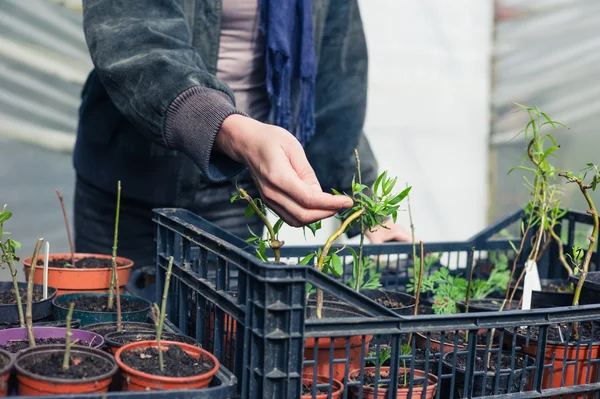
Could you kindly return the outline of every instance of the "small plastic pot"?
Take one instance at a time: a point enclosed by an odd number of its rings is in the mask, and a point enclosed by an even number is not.
[[[524,368],[515,368],[514,370],[504,369],[497,371],[487,371],[485,374],[485,386],[484,383],[484,376],[480,374],[473,376],[473,380],[470,385],[471,393],[464,392],[466,372],[465,368],[457,364],[453,366],[453,362],[455,353],[449,352],[444,355],[442,359],[442,363],[448,370],[452,370],[454,377],[456,397],[467,397],[485,395],[500,395],[504,394],[520,392],[521,380],[523,378],[523,386],[525,390],[530,390],[532,381],[533,371],[530,370],[526,371],[525,367],[530,367],[535,365],[535,358],[527,355],[527,363]],[[509,358],[513,356],[511,351],[502,351],[500,356]],[[477,350],[477,356],[485,356],[486,350]],[[467,354],[456,354],[457,359],[461,357],[465,358]],[[517,353],[517,356],[521,356],[525,359],[525,355]],[[476,373],[483,373],[483,370],[477,370]],[[497,393],[493,392],[497,389]]]
[[[82,342],[92,343],[91,348],[100,348],[104,343],[104,338],[98,334],[88,331],[77,329],[72,329],[72,340],[78,339]],[[0,330],[0,345],[6,345],[11,342],[18,341],[24,341],[28,340],[27,333],[27,328],[18,328]],[[36,339],[65,338],[67,329],[63,327],[37,327],[33,326],[33,332]]]
[[[376,302],[400,315],[413,315],[416,301],[415,302],[415,297],[405,293],[381,289],[374,289],[372,290],[361,290],[360,293],[366,296],[370,299]],[[383,302],[387,300],[391,300],[404,305],[399,307],[386,306]]]
[[[416,333],[416,347],[426,351],[427,345],[427,336],[421,333]],[[441,341],[436,339],[430,338],[429,343],[429,352],[441,352]],[[444,340],[443,353],[453,352],[455,347],[454,340]],[[477,344],[475,348],[478,350],[487,348],[485,344]],[[477,331],[477,335],[482,334],[489,332],[489,329],[481,329]],[[467,344],[463,345],[459,344],[458,347],[459,350],[467,350]],[[499,348],[499,343],[492,343],[489,348]],[[495,333],[498,335],[498,332]]]
[[[333,346],[333,360],[347,359],[348,365],[348,371],[359,368],[361,364],[361,353],[363,350],[365,355],[369,353],[369,345],[373,338],[373,334],[364,336],[364,349],[363,346],[363,335],[354,336],[331,338],[329,337],[307,338],[304,347],[304,356],[305,360],[315,360],[316,365],[308,365],[304,366],[303,374],[313,375],[316,371],[317,376],[329,377],[333,369],[333,378],[339,380],[343,380],[346,370],[346,363],[330,363],[330,347]],[[333,304],[324,303],[322,314],[323,318],[335,318],[362,317],[361,313],[350,311],[337,307],[337,304]],[[308,315],[307,319],[311,318],[315,314],[316,308],[312,306],[307,306]],[[348,356],[346,353],[346,346],[349,340],[349,350]]]
[[[48,285],[54,287],[58,290],[57,295],[73,292],[79,292],[83,291],[92,292],[107,292],[110,286],[111,267],[101,268],[66,268],[48,267]],[[124,287],[129,281],[134,262],[129,259],[121,257],[117,257],[117,272],[120,286]],[[75,253],[75,261],[89,257],[111,260],[111,255],[79,253]],[[39,284],[43,283],[43,265],[35,265],[34,283]],[[58,260],[66,260],[70,262],[72,254],[68,254],[53,254],[49,256],[49,261]],[[31,269],[32,257],[29,257],[23,260],[26,280]],[[37,260],[42,260],[44,256],[39,256]]]
[[[169,390],[190,389],[199,389],[208,387],[219,367],[219,363],[216,357],[209,352],[201,348],[183,343],[170,341],[161,341],[161,348],[167,349],[172,345],[178,346],[189,355],[199,359],[201,357],[206,357],[214,363],[214,367],[208,372],[197,376],[181,377],[169,377],[153,375],[138,371],[124,364],[121,357],[124,352],[148,348],[157,348],[157,341],[143,341],[135,342],[125,345],[117,350],[115,354],[115,359],[121,370],[124,382],[123,387],[124,392],[125,391]]]
[[[88,296],[102,297],[108,299],[108,294],[90,293],[74,293],[59,295],[53,300],[53,311],[55,319],[65,319],[69,309],[69,303],[81,297]],[[116,308],[114,312],[100,312],[79,310],[75,307],[72,317],[81,320],[81,326],[84,326],[97,323],[108,322],[117,323],[117,315]],[[148,318],[148,314],[151,308],[151,303],[145,299],[138,297],[126,295],[121,295],[121,302],[126,301],[135,301],[144,305],[140,310],[121,313],[121,321],[145,322]]]
[[[592,304],[596,304],[600,303],[600,274],[599,270],[594,272],[588,272],[586,279],[583,283],[579,299],[579,304],[583,305]],[[579,283],[580,275],[570,275],[569,279],[575,286]],[[573,294],[571,294],[571,302],[570,306],[573,300]]]
[[[19,395],[23,396],[32,395],[84,394],[89,393],[103,393],[107,392],[113,377],[117,372],[118,368],[114,358],[110,355],[97,349],[87,347],[73,346],[70,355],[72,359],[93,357],[96,362],[104,362],[111,366],[111,370],[101,375],[77,380],[51,377],[47,377],[35,374],[25,369],[26,365],[56,353],[64,354],[64,345],[48,345],[29,348],[19,352],[15,360],[15,365],[18,384]]]
[[[57,294],[57,289],[48,286],[48,298],[37,302],[32,302],[32,317],[33,321],[40,320],[52,315],[52,301]],[[0,304],[0,324],[17,324],[21,321],[19,319],[18,308],[16,304]],[[0,292],[14,292],[14,286],[12,282],[0,282]],[[34,286],[34,291],[41,291],[44,286],[36,284]],[[27,283],[23,282],[18,283],[19,288],[27,289]],[[26,302],[24,299],[22,302],[23,315],[25,316]]]
[[[557,307],[571,306],[573,301],[573,292],[558,292],[554,290],[548,290],[548,286],[552,285],[559,286],[563,286],[567,281],[563,279],[542,279],[540,280],[542,291],[532,291],[531,302],[531,308],[535,309]],[[518,302],[521,299],[523,291],[522,287],[518,287],[516,291],[513,299]]]
[[[105,335],[105,341],[108,347],[113,354],[116,354],[117,350],[126,345],[133,342],[148,341],[156,340],[156,332],[150,332],[140,331],[120,332],[115,331]],[[192,338],[184,335],[172,333],[163,333],[160,340],[185,343],[194,346],[201,347],[199,342]],[[123,344],[122,340],[128,340]]]
[[[106,322],[102,323],[97,323],[91,324],[81,327],[82,330],[91,331],[99,334],[104,336],[109,333],[117,331],[117,326],[116,322]],[[154,332],[156,328],[153,324],[149,323],[137,322],[127,322],[123,321],[122,324],[123,332]]]
[[[341,398],[344,390],[344,386],[341,381],[333,378],[331,386],[331,399],[337,399]],[[312,388],[314,381],[314,375],[310,374],[304,373],[302,377],[302,381],[303,385],[307,386]],[[318,394],[313,397],[311,393],[307,395],[302,395],[300,399],[326,399],[329,397],[328,394]],[[329,384],[329,377],[317,375],[316,379],[318,384]]]
[[[414,377],[424,379],[427,375],[427,387],[424,383],[420,386],[413,386],[411,394],[409,397],[409,388],[397,388],[397,399],[422,398],[423,391],[425,390],[425,398],[430,399],[434,398],[437,390],[437,386],[438,378],[432,374],[427,374],[421,370],[414,369],[412,372]],[[362,399],[386,399],[389,395],[389,388],[385,388],[379,387],[376,396],[374,386],[362,386]],[[348,377],[350,380],[360,378],[361,369],[355,369],[349,373]],[[376,376],[376,367],[366,367],[363,371],[365,376],[370,375]],[[390,367],[380,367],[380,377],[389,375],[390,371]],[[399,368],[398,380],[402,381],[403,372],[411,373],[410,369]],[[354,398],[359,398],[359,390],[356,386],[351,389]]]
[[[14,357],[8,352],[4,350],[0,350],[0,357],[3,361],[4,366],[0,367],[0,397],[3,397],[7,396],[8,392],[9,379],[11,375],[11,371],[13,367],[14,363]]]
[[[504,298],[484,298],[486,299],[469,300],[469,306],[468,311],[469,313],[482,312],[496,312],[500,311]],[[509,309],[508,306],[508,300],[503,311],[512,310],[519,310],[519,300],[513,300]],[[457,307],[461,313],[465,313],[466,309],[465,302],[463,301],[457,301]]]

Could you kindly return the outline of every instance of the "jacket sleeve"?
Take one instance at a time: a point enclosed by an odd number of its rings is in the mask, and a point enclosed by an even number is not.
[[[363,130],[366,112],[368,77],[368,55],[366,41],[357,0],[331,0],[329,7],[321,44],[316,85],[316,133],[307,146],[307,155],[316,172],[324,191],[330,191],[332,187],[341,192],[352,192],[351,183],[356,173],[354,149],[358,150],[361,163],[362,183],[371,187],[377,178],[378,165]],[[353,236],[359,233],[360,229],[356,225],[347,235]]]
[[[167,147],[184,152],[194,161],[210,181],[216,182],[230,179],[243,170],[244,166],[213,150],[214,139],[224,119],[234,113],[244,114],[235,108],[233,94],[225,84],[209,72],[198,52],[191,44],[190,28],[179,0],[83,0],[83,24],[85,36],[96,72],[111,99],[119,111],[147,138]]]

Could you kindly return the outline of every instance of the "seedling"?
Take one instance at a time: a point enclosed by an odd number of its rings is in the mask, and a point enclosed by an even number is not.
[[[107,308],[109,311],[113,309],[114,304],[115,292],[119,290],[118,276],[117,271],[117,253],[118,235],[120,211],[121,191],[121,181],[118,181],[116,210],[115,221],[114,235],[111,261],[112,261],[110,284],[108,293]],[[117,320],[118,332],[122,331],[122,327],[120,303],[120,294],[117,292]]]
[[[578,306],[581,292],[584,283],[588,272],[591,259],[598,237],[599,224],[597,211],[589,191],[595,191],[598,184],[600,173],[598,166],[589,162],[587,165],[577,177],[571,172],[561,172],[560,176],[566,178],[568,182],[577,184],[589,207],[587,213],[591,215],[593,219],[593,228],[592,232],[588,238],[589,243],[582,265],[577,264],[577,273],[580,277],[575,289],[573,300],[573,306]],[[574,322],[573,326],[576,339],[579,337],[578,323]],[[581,260],[581,251],[574,250],[575,259]],[[586,178],[591,171],[592,177],[590,183],[585,183]]]
[[[29,347],[35,347],[35,337],[33,331],[33,318],[32,314],[33,292],[34,281],[35,267],[32,267],[28,276],[27,291],[26,316],[26,329],[29,343]],[[34,249],[32,260],[37,259],[44,239],[40,238],[37,243]]]
[[[530,191],[531,199],[524,208],[526,219],[521,225],[522,240],[518,249],[513,245],[516,255],[514,259],[510,280],[512,281],[516,268],[517,261],[521,256],[525,244],[529,237],[529,232],[534,231],[532,248],[525,261],[526,266],[531,262],[538,262],[548,247],[551,241],[555,240],[559,249],[559,258],[569,275],[572,271],[565,258],[562,249],[562,242],[559,236],[555,233],[554,228],[567,210],[560,210],[560,197],[562,193],[553,182],[561,171],[549,163],[550,156],[555,156],[560,147],[552,135],[540,132],[544,126],[549,125],[556,130],[558,126],[567,127],[561,123],[553,120],[545,113],[541,111],[536,107],[529,107],[515,103],[522,110],[528,112],[529,120],[524,130],[525,139],[528,143],[525,158],[532,166],[521,165],[511,169],[508,174],[517,169],[534,174],[533,182],[523,175],[525,185]],[[518,278],[510,296],[508,290],[500,310],[503,310],[505,304],[510,307],[516,291],[525,273],[526,267]]]
[[[248,206],[245,212],[245,217],[249,218],[255,214],[259,217],[267,229],[268,239],[263,239],[249,228],[249,230],[251,237],[245,241],[251,243],[258,244],[257,257],[267,262],[266,251],[267,244],[272,249],[276,262],[280,262],[280,248],[284,245],[284,241],[280,241],[278,237],[281,228],[284,222],[281,218],[272,226],[268,218],[268,209],[259,198],[254,199],[243,189],[238,187],[238,193],[231,198],[231,202],[241,199],[248,202]]]
[[[69,370],[70,362],[70,354],[71,348],[78,340],[71,341],[72,335],[71,327],[72,315],[74,308],[74,302],[70,302],[69,309],[66,318],[66,333],[65,350],[62,367],[63,372],[67,372]]]
[[[65,263],[65,267],[75,267],[75,260],[73,240],[72,240],[69,221],[64,203],[64,199],[60,191],[56,189],[57,196],[58,196],[62,211],[67,233],[70,250],[71,258],[71,263]],[[37,258],[31,261],[33,262],[37,262]]]
[[[161,341],[162,333],[164,326],[164,322],[166,314],[166,310],[167,298],[174,259],[171,255],[169,262],[165,278],[165,284],[164,286],[162,300],[160,310],[156,303],[154,303],[152,310],[153,317],[155,322],[156,332],[156,336],[158,355],[160,371],[164,371],[164,364],[163,355],[161,347]]]
[[[12,217],[12,213],[6,210],[7,205],[4,206],[0,215],[0,248],[1,252],[0,256],[1,260],[0,264],[7,264],[10,272],[16,299],[17,308],[18,312],[20,327],[25,327],[25,319],[23,314],[22,303],[18,282],[16,277],[17,273],[14,264],[15,261],[19,261],[19,257],[16,255],[16,251],[21,248],[21,243],[9,237],[8,236],[4,242],[4,236],[12,234],[3,230],[4,223]]]

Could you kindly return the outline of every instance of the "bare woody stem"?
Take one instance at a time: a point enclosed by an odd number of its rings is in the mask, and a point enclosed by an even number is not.
[[[410,194],[411,193],[407,194],[407,202],[408,212],[410,224],[412,242],[413,254],[413,271],[415,277],[417,275],[416,254],[415,233],[415,226],[414,226],[412,214],[410,202]],[[406,183],[406,188],[408,188],[408,183]]]
[[[422,241],[420,241],[420,257],[419,272],[419,276],[417,285],[415,293],[415,307],[413,313],[414,316],[418,316],[419,302],[422,286],[423,277],[424,269],[424,245]],[[412,339],[412,333],[410,333],[408,339],[408,343],[410,346]]]
[[[117,283],[117,258],[118,238],[118,234],[120,211],[121,189],[121,181],[118,181],[116,210],[114,234],[112,252],[112,262],[111,275],[109,289],[108,293],[107,310],[112,310],[114,305],[114,298],[115,286]],[[120,321],[118,319],[118,324]]]
[[[569,275],[573,275],[573,270],[568,263],[565,258],[564,254],[563,243],[561,239],[552,228],[550,231],[551,236],[555,241],[557,245],[559,253],[559,258],[564,268],[565,268]]]
[[[27,292],[26,315],[26,327],[29,344],[29,347],[35,347],[35,337],[33,332],[32,313],[33,291],[35,268],[40,250],[44,239],[40,238],[36,244],[33,255],[32,260],[32,267],[30,271],[27,286]]]
[[[13,260],[9,259],[7,261],[13,284],[13,289],[15,293],[16,303],[17,307],[20,326],[21,328],[25,327],[25,320],[22,307],[22,302],[18,282],[16,278],[17,273],[14,264]],[[2,252],[5,257],[9,256],[2,245],[0,245]],[[35,269],[32,266],[30,274]]]
[[[72,316],[74,308],[74,302],[70,302],[69,309],[66,318],[66,333],[65,350],[62,367],[63,373],[69,370],[70,351],[73,344],[71,340],[72,336],[71,326]]]
[[[322,271],[324,264],[332,245],[347,229],[350,224],[364,213],[364,209],[359,209],[350,215],[341,225],[327,240],[323,248],[320,256],[317,263],[317,270]],[[316,313],[318,319],[322,318],[323,298],[323,294],[322,290],[318,288],[317,291],[317,306]]]
[[[364,227],[364,221],[361,217],[360,222],[360,238],[358,260],[358,271],[357,275],[355,289],[358,293],[362,284],[363,272],[363,251],[365,234]],[[361,167],[359,155],[357,149],[354,150],[356,162],[358,183],[362,185],[362,180]]]
[[[71,263],[74,268],[75,266],[75,258],[73,242],[70,230],[70,227],[66,210],[64,203],[64,199],[61,193],[57,188],[56,192],[59,199],[62,211],[67,233],[69,244],[71,256]]]
[[[256,214],[261,220],[267,229],[269,235],[270,245],[273,251],[276,263],[280,261],[280,248],[283,246],[284,242],[278,240],[276,236],[275,232],[267,216],[256,204],[253,200],[251,196],[242,188],[238,188],[239,194],[240,192],[240,197],[248,202]]]
[[[467,288],[465,302],[465,313],[468,313],[469,308],[469,304],[471,289],[472,280],[475,267],[475,247],[472,247],[471,252],[471,257],[472,259],[470,273]],[[468,334],[467,337],[468,339]]]
[[[172,271],[174,259],[171,255],[169,262],[165,278],[165,282],[161,304],[161,308],[159,314],[158,321],[156,325],[156,336],[160,370],[163,371],[164,369],[164,364],[162,351],[161,346],[161,341],[162,333],[164,326],[164,322],[166,314],[166,309],[167,299]]]

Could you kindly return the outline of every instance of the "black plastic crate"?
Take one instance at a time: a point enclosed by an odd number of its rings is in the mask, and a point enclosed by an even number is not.
[[[203,343],[239,378],[238,391],[242,398],[301,398],[303,383],[325,389],[322,397],[348,398],[366,393],[363,387],[369,361],[374,364],[374,386],[387,381],[393,386],[405,376],[398,368],[406,364],[409,396],[421,389],[425,399],[430,380],[415,375],[416,366],[437,378],[435,398],[476,397],[531,398],[546,397],[597,397],[600,384],[598,369],[600,364],[596,334],[600,332],[600,305],[519,311],[489,312],[449,315],[401,316],[357,293],[339,281],[322,274],[311,267],[291,263],[307,254],[309,248],[285,248],[282,254],[290,264],[265,263],[257,259],[243,241],[185,210],[164,209],[156,211],[157,235],[157,293],[161,290],[169,257],[174,256],[175,260],[167,313],[174,326]],[[477,242],[425,244],[425,252],[443,252],[451,258],[451,252],[464,252],[467,258],[457,262],[455,269],[464,274],[471,264],[470,249],[475,244],[477,260],[485,260],[489,251],[503,251],[510,255],[511,247],[508,241],[482,240]],[[335,296],[338,302],[328,308],[336,317],[320,319],[307,318],[314,309],[306,294],[307,283]],[[400,259],[413,252],[410,244],[388,244],[366,247],[365,255],[378,256],[388,266],[390,257]],[[551,342],[559,336],[569,336],[574,321],[590,327],[593,340],[588,343],[584,335],[569,345]],[[490,374],[474,370],[476,358],[495,360],[502,349],[508,365]],[[390,354],[388,375],[378,360],[386,349]],[[578,353],[576,360],[558,361],[562,352],[567,354]],[[334,376],[341,381],[344,390],[335,392]],[[303,378],[303,372],[318,369],[312,378]],[[495,346],[486,346],[493,330]],[[395,398],[397,390],[390,390],[384,397]],[[569,374],[577,375],[577,381],[569,381]],[[464,343],[463,331],[468,332],[468,343]],[[316,397],[317,391],[313,390],[307,397]],[[581,396],[586,392],[595,392],[590,396]],[[356,373],[359,379],[349,379]]]

